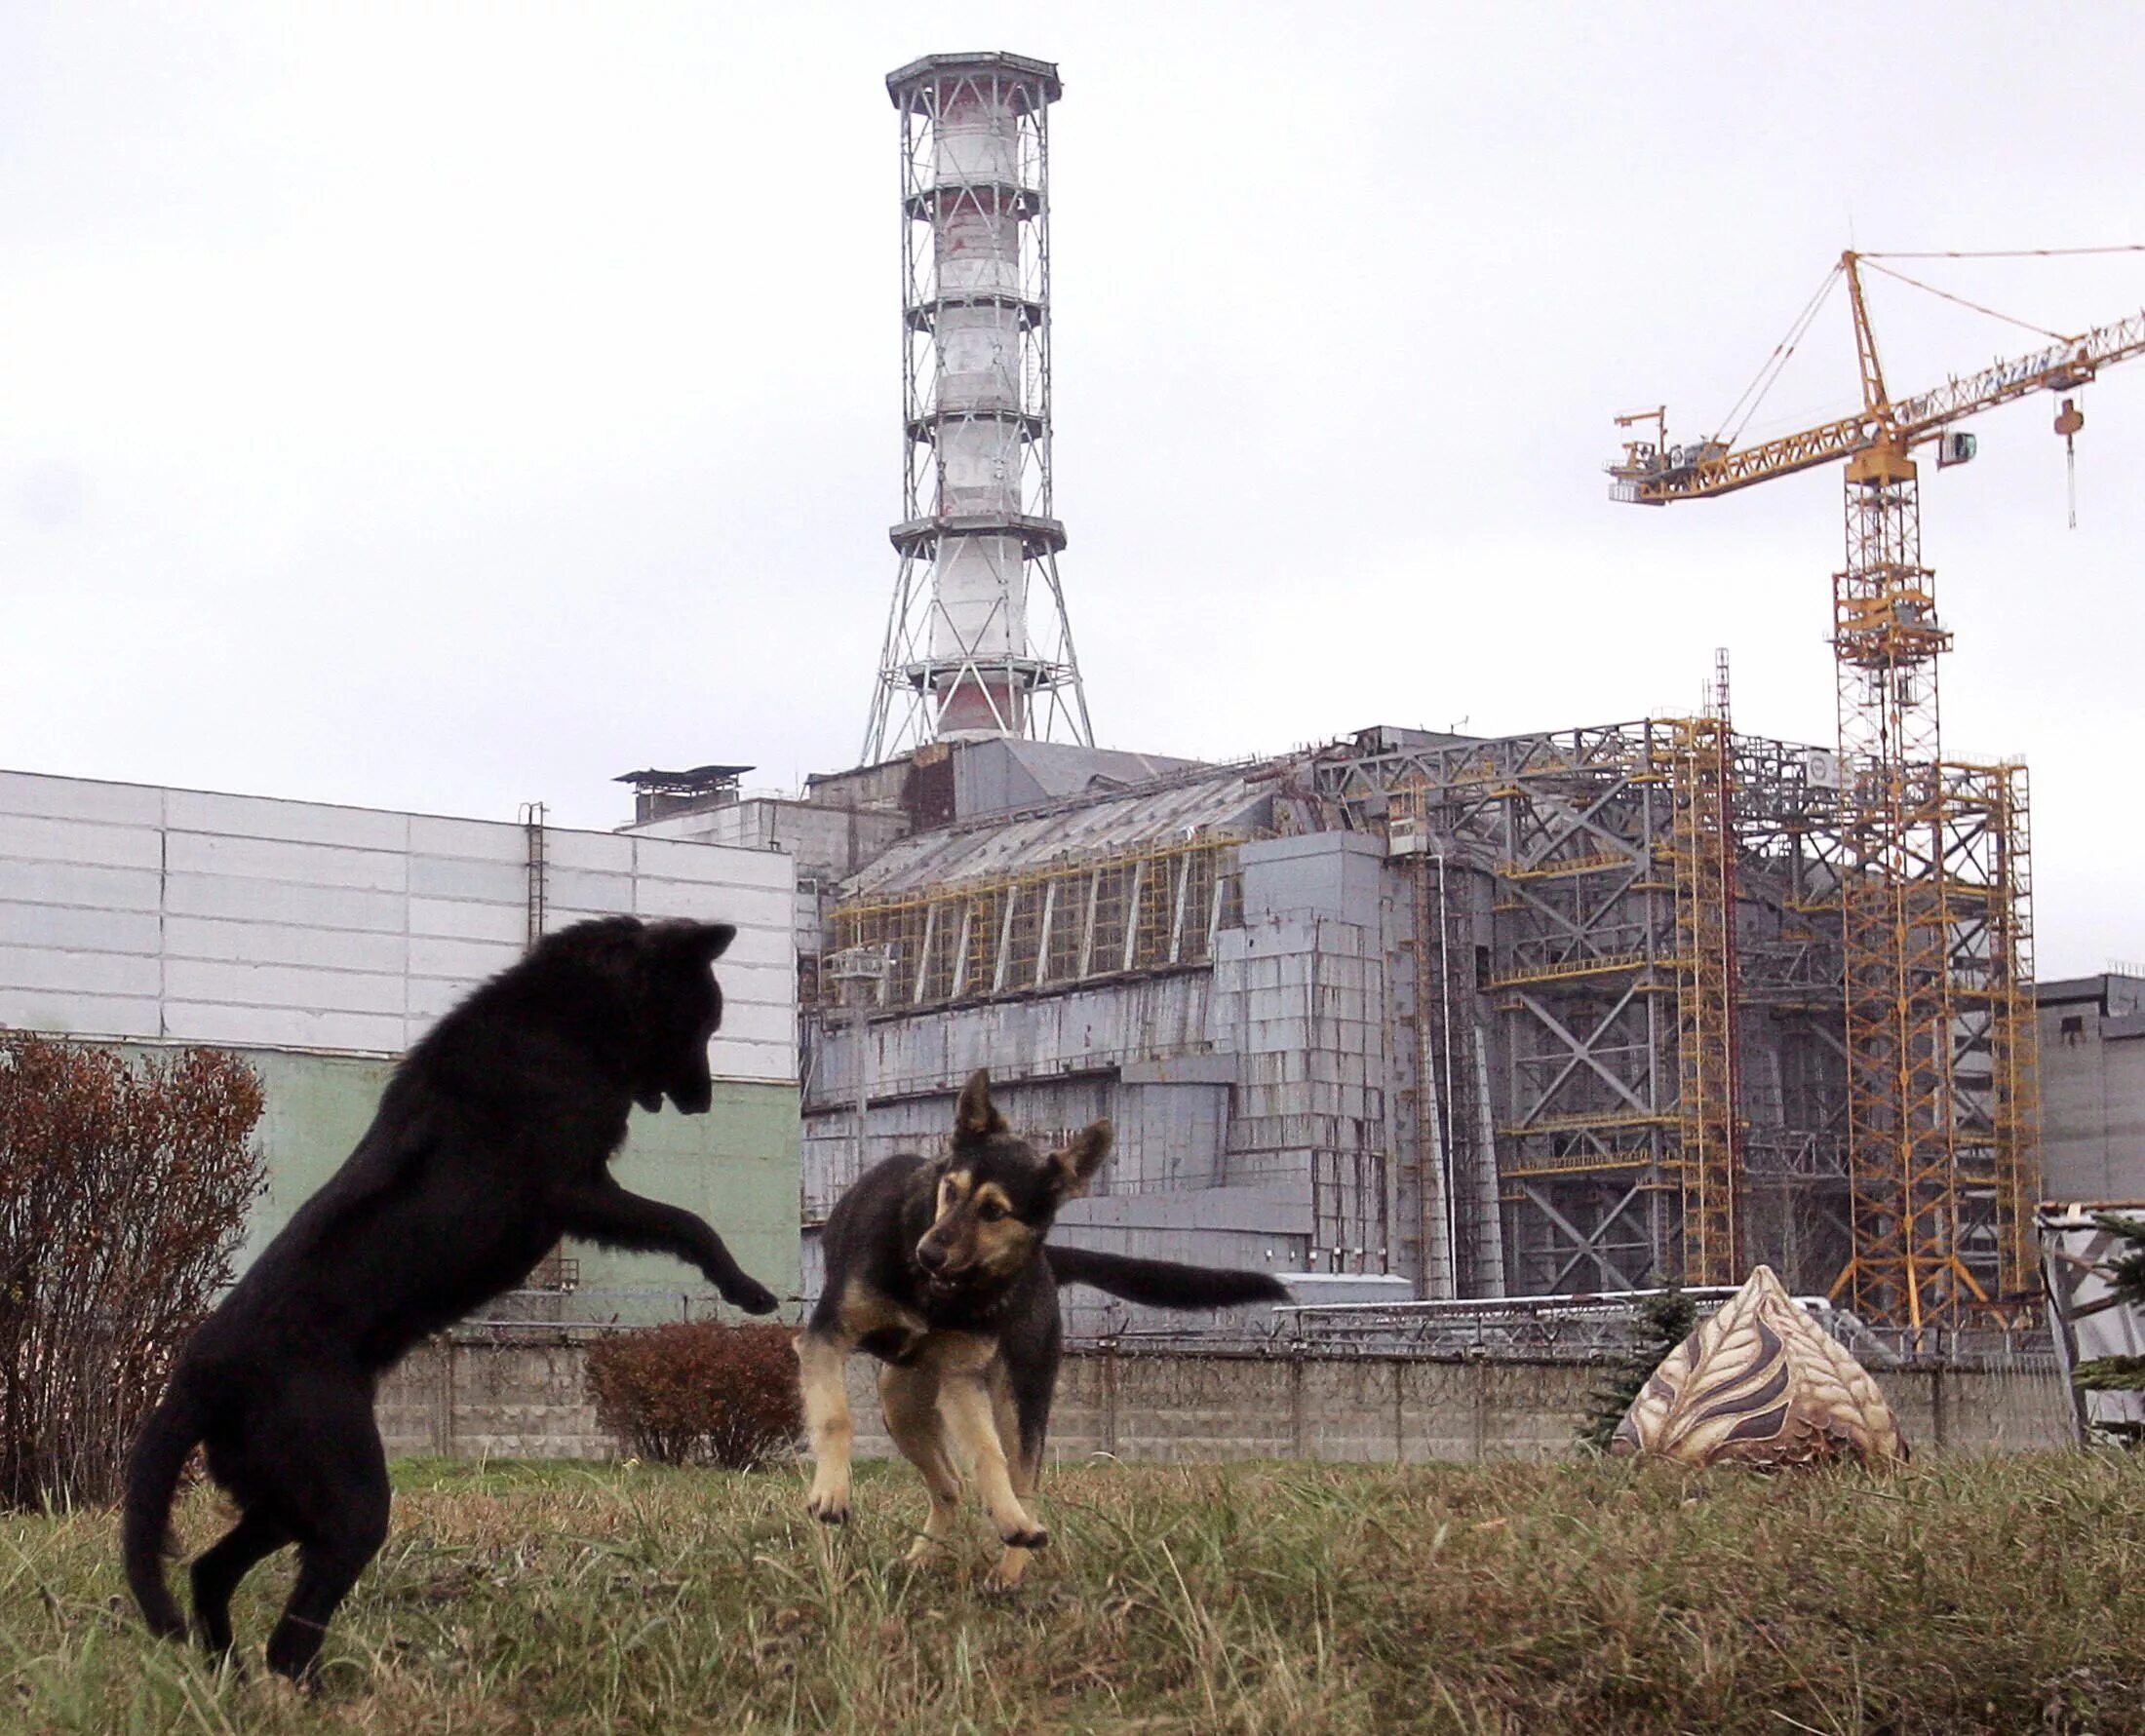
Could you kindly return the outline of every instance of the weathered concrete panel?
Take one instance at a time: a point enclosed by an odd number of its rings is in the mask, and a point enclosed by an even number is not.
[[[0,902],[0,945],[31,945],[59,948],[154,954],[160,941],[159,919],[153,911],[101,909],[6,902]]]
[[[41,816],[157,828],[163,824],[165,791],[159,788],[0,771],[0,815]],[[0,826],[0,839],[7,829]]]
[[[409,815],[400,812],[340,806],[218,792],[172,790],[165,793],[165,825],[176,831],[351,848],[362,851],[400,854],[409,850]]]
[[[122,1037],[154,1037],[161,1034],[162,1009],[158,999],[86,994],[76,990],[42,990],[0,985],[0,1025],[68,1035]]]
[[[408,927],[411,935],[507,944],[519,948],[526,944],[527,925],[526,902],[519,898],[510,904],[412,896],[409,902]]]
[[[326,844],[292,842],[172,830],[166,836],[166,868],[173,873],[194,873],[284,882],[312,887],[344,887],[370,892],[406,892],[410,858],[400,853]]]
[[[354,970],[333,970],[179,958],[166,959],[163,969],[166,993],[175,999],[217,1002],[234,1006],[305,1009],[402,1016],[405,1010],[405,978],[400,974],[370,974]],[[153,974],[157,961],[146,960]]]
[[[161,835],[154,829],[66,819],[48,819],[0,815],[0,850],[13,857],[92,866],[155,869],[161,866]]]
[[[407,1022],[399,1015],[383,1015],[311,1008],[222,1004],[168,999],[163,1004],[163,1034],[176,1040],[234,1047],[264,1043],[276,1047],[392,1055],[403,1047]]]
[[[160,976],[157,958],[111,952],[0,945],[0,985],[13,988],[103,995],[154,995],[159,991]]]
[[[52,906],[152,911],[159,909],[163,879],[157,871],[6,859],[0,849],[0,900]]]
[[[401,933],[406,925],[406,899],[398,892],[309,885],[238,877],[172,872],[164,883],[164,907],[168,912],[296,926]]]
[[[413,815],[409,817],[408,847],[413,856],[451,857],[519,864],[526,862],[528,843],[525,827],[496,822]]]
[[[408,945],[403,935],[373,931],[344,930],[173,915],[165,919],[162,941],[170,957],[241,964],[281,965],[401,974],[408,965]],[[156,950],[153,938],[145,950]]]

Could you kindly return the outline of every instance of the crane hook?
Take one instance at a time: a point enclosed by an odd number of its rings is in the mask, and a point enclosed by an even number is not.
[[[2069,515],[2069,528],[2075,530],[2077,525],[2076,491],[2075,436],[2085,426],[2085,417],[2073,399],[2065,397],[2053,424],[2054,431],[2065,439]]]

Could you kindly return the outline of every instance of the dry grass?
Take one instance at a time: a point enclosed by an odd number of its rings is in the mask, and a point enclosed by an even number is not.
[[[43,1731],[359,1731],[393,1736],[531,1732],[1123,1730],[1586,1732],[2145,1731],[2145,1454],[1928,1462],[1892,1478],[1696,1479],[1609,1463],[1421,1468],[1096,1466],[1054,1474],[1043,1505],[1058,1540],[1017,1603],[988,1602],[972,1587],[988,1555],[979,1533],[955,1567],[911,1572],[895,1564],[923,1504],[913,1475],[865,1469],[858,1525],[831,1534],[805,1522],[796,1474],[568,1467],[401,1466],[396,1531],[330,1638],[325,1690],[309,1703],[270,1679],[221,1678],[189,1652],[149,1643],[121,1595],[108,1515],[0,1519],[0,1725]],[[240,1632],[257,1648],[289,1573],[264,1568],[240,1603]],[[217,1525],[212,1497],[197,1492],[181,1515],[189,1549]]]

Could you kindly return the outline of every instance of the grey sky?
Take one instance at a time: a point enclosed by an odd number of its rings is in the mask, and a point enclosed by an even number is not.
[[[566,824],[617,824],[626,768],[735,758],[772,785],[854,759],[892,576],[899,454],[894,119],[881,76],[918,53],[1000,47],[1060,61],[1067,96],[1053,116],[1058,500],[1072,540],[1062,564],[1099,736],[1111,745],[1212,755],[1274,750],[1380,721],[1503,731],[1689,710],[1724,643],[1742,727],[1823,742],[1833,734],[1828,575],[1840,559],[1840,481],[1832,470],[1658,512],[1606,501],[1613,413],[1667,400],[1675,434],[1706,432],[1753,373],[1840,250],[2062,246],[2145,241],[2135,112],[2145,65],[2136,12],[2104,7],[1322,6],[121,5],[14,0],[0,31],[0,766],[501,817],[538,797]],[[2062,449],[2038,400],[1982,418],[1978,463],[1924,484],[1926,546],[1959,647],[1943,671],[1948,751],[2032,762],[2043,973],[2145,954],[2134,887],[2145,832],[2130,787],[2139,724],[2144,362],[2086,392],[2078,531],[2065,530]],[[2066,331],[2145,306],[2145,258],[1907,268]],[[1885,284],[1874,309],[1895,391],[2034,347],[2033,337]],[[1853,405],[1846,307],[1835,301],[1751,431],[1774,433]]]

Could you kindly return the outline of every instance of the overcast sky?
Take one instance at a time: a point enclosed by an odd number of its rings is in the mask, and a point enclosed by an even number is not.
[[[351,5],[11,0],[0,27],[0,766],[502,818],[540,798],[565,825],[619,824],[626,769],[734,759],[771,786],[854,762],[896,563],[884,534],[899,506],[896,153],[883,73],[922,53],[996,47],[1059,61],[1066,96],[1053,113],[1058,502],[1072,538],[1062,566],[1100,741],[1175,754],[1272,752],[1382,721],[1500,733],[1690,710],[1726,644],[1739,727],[1823,743],[1834,735],[1828,576],[1842,557],[1837,471],[1659,511],[1606,500],[1614,413],[1666,401],[1676,436],[1714,427],[1843,248],[1976,250],[2145,242],[2137,113],[2145,26],[2128,7],[1278,5]],[[2047,400],[1983,417],[1977,463],[1924,483],[1926,546],[1959,647],[1943,668],[1947,751],[2031,762],[2043,975],[2144,957],[2140,566],[2145,362],[2086,393],[2075,532]],[[2145,306],[2145,256],[1903,267],[2047,328],[2074,331]],[[1895,395],[2037,346],[2034,336],[1879,280],[1873,309]],[[1779,432],[1854,406],[1847,309],[1835,298],[1750,432]]]

